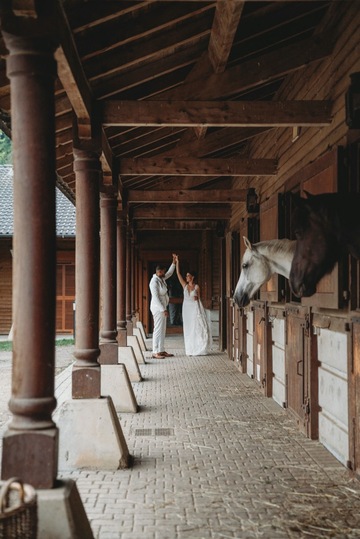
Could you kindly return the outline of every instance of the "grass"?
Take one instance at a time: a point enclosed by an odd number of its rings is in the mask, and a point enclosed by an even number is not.
[[[56,340],[56,347],[66,346],[70,345],[74,345],[74,339],[72,338],[66,338],[62,339]],[[0,341],[0,351],[11,351],[12,349],[12,341]]]

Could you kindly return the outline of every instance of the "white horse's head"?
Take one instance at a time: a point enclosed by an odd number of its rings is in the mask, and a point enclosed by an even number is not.
[[[243,237],[246,246],[246,250],[243,256],[240,276],[234,292],[233,299],[239,307],[243,307],[247,306],[252,298],[263,284],[269,280],[273,272],[270,266],[269,259],[258,251],[256,244],[251,244],[247,237]]]

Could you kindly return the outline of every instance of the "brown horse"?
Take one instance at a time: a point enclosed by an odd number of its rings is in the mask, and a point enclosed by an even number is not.
[[[291,287],[295,295],[299,297],[307,297],[315,293],[317,284],[324,275],[330,273],[343,254],[347,252],[360,259],[360,194],[354,194],[326,193],[318,195],[307,194],[307,199],[298,198],[295,204],[292,220],[292,224],[295,235],[297,241],[289,278]]]

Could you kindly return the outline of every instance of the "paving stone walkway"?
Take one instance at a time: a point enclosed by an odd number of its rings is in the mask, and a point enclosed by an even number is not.
[[[74,472],[60,471],[60,477],[75,479],[96,539],[187,539],[260,538],[271,539],[294,538],[360,538],[360,481],[352,476],[320,443],[305,438],[298,430],[292,417],[271,399],[264,397],[254,381],[239,372],[225,354],[214,351],[207,357],[185,357],[181,337],[169,336],[166,341],[167,349],[175,354],[173,358],[155,360],[147,353],[147,364],[140,367],[144,380],[133,385],[140,411],[136,414],[121,414],[119,419],[135,464],[131,469],[110,472],[83,470]]]

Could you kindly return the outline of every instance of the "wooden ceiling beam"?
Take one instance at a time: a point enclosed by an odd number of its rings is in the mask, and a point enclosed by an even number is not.
[[[231,210],[230,206],[206,206],[198,205],[187,207],[183,205],[167,207],[164,207],[162,204],[149,206],[149,205],[132,208],[131,215],[134,220],[160,219],[161,220],[167,219],[174,220],[210,220],[214,219],[219,220],[230,219],[231,214]]]
[[[224,99],[255,86],[269,82],[306,66],[315,61],[324,59],[330,55],[333,49],[334,39],[332,35],[326,32],[278,49],[258,56],[226,70],[222,73],[209,75],[207,79],[185,82],[178,90],[180,95],[191,95],[193,100],[199,100]],[[174,100],[177,95],[177,91],[170,90],[162,93],[163,100],[169,96]]]
[[[121,176],[131,175],[138,176],[146,175],[187,176],[246,176],[250,175],[269,176],[276,175],[277,167],[277,161],[273,159],[237,159],[233,158],[223,159],[202,159],[182,157],[176,158],[166,158],[162,159],[155,156],[152,158],[142,158],[136,159],[126,158],[121,160],[119,172]]]
[[[168,203],[172,204],[185,203],[226,203],[241,202],[246,200],[247,189],[231,189],[227,190],[223,189],[210,189],[206,190],[173,190],[169,191],[129,190],[127,196],[127,203]]]
[[[135,221],[135,231],[156,230],[179,230],[183,231],[202,230],[216,230],[217,225],[218,221],[216,220],[213,221],[209,220],[183,220],[161,219],[153,219],[149,220],[139,220]]]
[[[60,45],[55,54],[58,65],[58,76],[66,92],[67,96],[78,119],[84,121],[90,122],[93,109],[93,96],[79,57],[71,29],[68,22],[61,3],[57,3],[57,12],[60,36]]]
[[[209,58],[215,73],[220,73],[224,71],[233,43],[236,32],[245,3],[244,1],[234,0],[227,0],[226,2],[218,0],[217,3],[209,43],[208,50]]]
[[[104,126],[155,126],[170,127],[174,126],[189,127],[199,126],[208,127],[256,127],[267,126],[276,127],[299,126],[325,126],[331,123],[331,109],[332,103],[328,101],[201,101],[132,101],[110,100],[101,103],[101,120]]]

